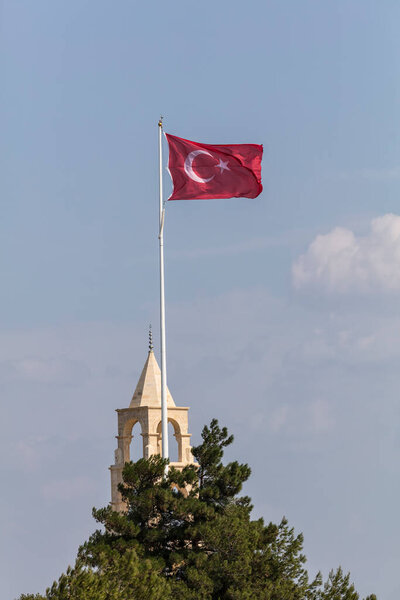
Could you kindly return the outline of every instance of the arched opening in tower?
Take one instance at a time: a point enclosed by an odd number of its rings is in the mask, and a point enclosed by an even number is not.
[[[130,445],[130,460],[135,462],[141,458],[143,458],[143,439],[141,433],[141,427],[139,421],[132,427],[132,439]]]
[[[169,419],[168,426],[168,437],[169,455],[170,463],[177,462],[182,462],[182,448],[181,431],[178,423],[173,419]],[[161,456],[162,452],[162,425],[161,420],[157,428],[158,438],[157,443],[158,451]]]
[[[169,452],[170,462],[177,462],[179,461],[179,457],[178,442],[175,436],[175,432],[173,424],[170,421],[168,424],[168,436]]]

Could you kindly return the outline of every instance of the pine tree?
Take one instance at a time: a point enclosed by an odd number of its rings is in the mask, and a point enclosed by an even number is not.
[[[119,488],[126,507],[126,512],[118,513],[108,507],[93,511],[93,516],[104,529],[96,531],[79,549],[77,562],[46,593],[45,597],[21,596],[20,600],[171,600],[296,600],[360,600],[349,575],[344,575],[341,568],[331,573],[323,586],[320,573],[311,580],[305,567],[306,559],[303,553],[303,535],[296,535],[284,517],[279,525],[251,519],[251,498],[239,495],[251,472],[248,465],[235,462],[222,464],[224,449],[234,441],[225,428],[221,428],[214,419],[202,432],[202,443],[192,449],[197,464],[187,466],[180,472],[172,467],[164,478],[167,462],[158,456],[127,463],[123,470],[123,482]],[[373,594],[365,600],[377,600]]]

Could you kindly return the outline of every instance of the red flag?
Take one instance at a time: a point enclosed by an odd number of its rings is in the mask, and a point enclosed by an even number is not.
[[[173,182],[173,192],[169,200],[203,199],[241,197],[255,198],[262,192],[261,176],[261,162],[263,150],[262,145],[250,144],[215,145],[203,144],[166,134],[169,146],[169,169]]]

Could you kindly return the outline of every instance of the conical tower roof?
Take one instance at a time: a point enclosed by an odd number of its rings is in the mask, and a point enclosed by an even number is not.
[[[161,407],[161,373],[160,369],[151,346],[149,352],[130,404],[130,408],[142,406],[154,406]],[[176,406],[168,388],[167,389],[167,406],[172,408]]]

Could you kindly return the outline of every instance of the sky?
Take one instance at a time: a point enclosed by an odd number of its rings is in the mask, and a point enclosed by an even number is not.
[[[400,83],[399,3],[394,0],[302,0],[170,2],[23,0],[0,0],[1,150],[0,173],[0,395],[2,412],[0,438],[0,597],[13,599],[23,592],[42,592],[73,562],[78,547],[96,528],[90,510],[110,502],[109,468],[116,445],[116,409],[128,406],[147,355],[148,324],[153,323],[155,351],[159,357],[158,304],[158,207],[157,120],[162,113],[167,133],[209,144],[263,143],[263,192],[258,198],[177,202],[166,206],[165,235],[168,385],[177,405],[190,406],[189,423],[193,444],[199,443],[202,426],[215,417],[236,437],[225,458],[249,462],[253,473],[244,491],[253,498],[254,516],[277,522],[285,515],[298,533],[303,531],[310,575],[342,565],[362,596],[374,592],[380,600],[398,600],[400,593],[398,577],[400,520],[399,435],[400,285]],[[172,189],[166,172],[165,195]]]

